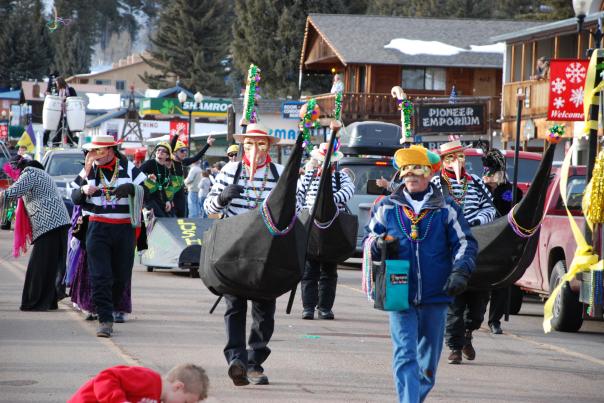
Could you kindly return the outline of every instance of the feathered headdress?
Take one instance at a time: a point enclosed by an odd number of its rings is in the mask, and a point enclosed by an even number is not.
[[[491,175],[497,172],[502,171],[506,172],[506,161],[504,155],[497,149],[491,149],[486,152],[482,158],[483,166],[483,175]]]

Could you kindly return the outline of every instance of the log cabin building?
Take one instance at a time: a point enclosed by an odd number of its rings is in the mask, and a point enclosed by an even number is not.
[[[462,135],[462,139],[488,138],[502,127],[499,122],[505,45],[491,43],[490,37],[529,28],[540,24],[532,22],[496,20],[413,18],[379,16],[310,14],[307,19],[300,63],[300,83],[307,74],[340,74],[344,83],[342,117],[345,124],[360,120],[373,120],[400,123],[400,113],[391,94],[392,86],[401,86],[415,105],[414,132],[421,135],[423,141],[446,141],[452,130],[448,128],[425,130],[417,126],[423,122],[419,115],[423,103],[448,105],[453,86],[457,96],[454,102],[461,104],[483,105],[479,109],[483,116],[480,127]],[[329,115],[334,109],[335,94],[307,94],[306,98],[315,97],[324,115]]]

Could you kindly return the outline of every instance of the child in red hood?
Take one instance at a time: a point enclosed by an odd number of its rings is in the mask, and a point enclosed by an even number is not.
[[[148,368],[132,366],[115,366],[104,370],[87,382],[69,399],[67,403],[161,403],[194,403],[206,399],[208,391],[209,380],[204,369],[193,364],[182,364],[172,368],[163,379],[160,374]]]

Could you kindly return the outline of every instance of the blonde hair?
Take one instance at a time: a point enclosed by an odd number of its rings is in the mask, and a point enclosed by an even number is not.
[[[209,379],[204,369],[194,364],[188,363],[184,363],[176,366],[169,371],[166,376],[166,379],[170,382],[181,381],[184,385],[185,393],[191,393],[199,396],[200,401],[206,399],[208,395],[209,383]]]

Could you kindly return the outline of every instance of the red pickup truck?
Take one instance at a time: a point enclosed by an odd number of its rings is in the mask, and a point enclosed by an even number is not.
[[[560,168],[552,168],[552,180],[549,186],[545,209],[546,213],[540,230],[538,247],[533,260],[521,279],[515,283],[522,291],[546,298],[560,281],[575,253],[576,244],[570,228],[569,220],[561,198],[559,189],[560,175]],[[552,326],[555,330],[561,331],[574,332],[579,330],[583,321],[583,312],[587,297],[582,299],[580,292],[584,279],[575,279],[569,283],[565,284],[555,302]],[[586,169],[583,165],[570,168],[567,187],[568,207],[582,230],[585,222],[581,209],[581,203],[585,185],[585,175]],[[522,298],[522,292],[512,292],[511,313],[517,313],[520,309]]]

